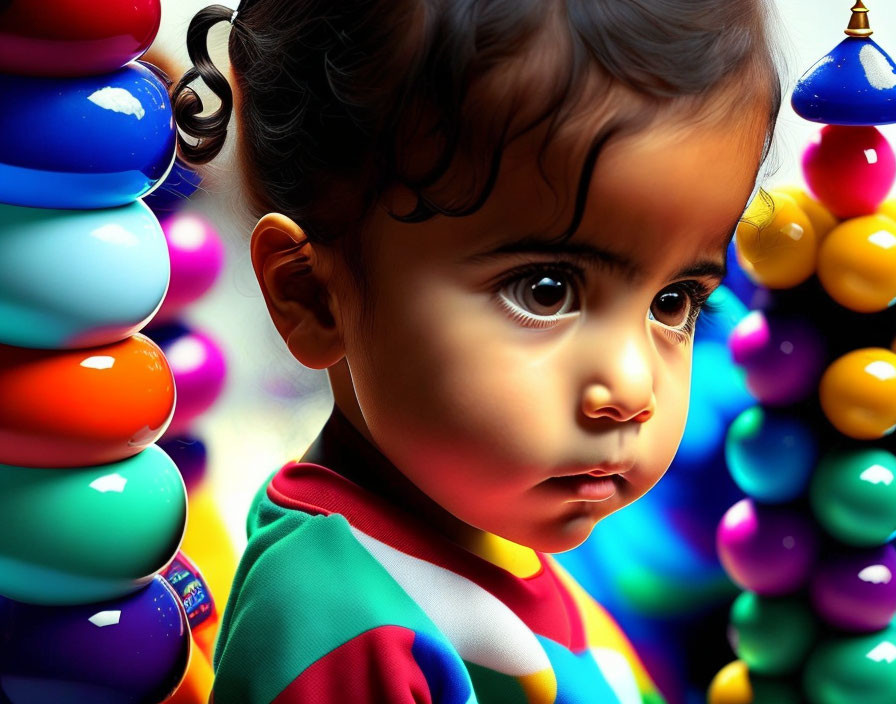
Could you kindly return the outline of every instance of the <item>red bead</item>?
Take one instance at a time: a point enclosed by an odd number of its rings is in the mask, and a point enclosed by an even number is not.
[[[160,0],[40,0],[12,0],[9,6],[0,11],[0,72],[19,75],[61,77],[94,75],[115,71],[144,53],[153,41],[159,29],[161,16]]]
[[[844,219],[873,213],[888,195],[896,176],[896,160],[892,149],[884,136],[874,127],[864,127],[829,125],[822,129],[818,138],[809,145],[803,155],[803,169],[806,182],[815,196],[838,218]]]

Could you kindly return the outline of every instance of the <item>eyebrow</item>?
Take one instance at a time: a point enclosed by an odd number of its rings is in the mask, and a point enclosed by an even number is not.
[[[594,266],[616,271],[629,281],[634,281],[642,276],[641,268],[630,258],[624,254],[585,243],[546,240],[541,236],[533,234],[499,246],[492,250],[472,256],[471,261],[487,261],[509,255],[520,254],[563,254],[577,261]],[[710,277],[722,279],[727,275],[726,257],[724,253],[722,261],[703,259],[681,269],[672,276],[673,280],[688,277]],[[741,217],[730,228],[715,239],[714,244],[726,251]]]

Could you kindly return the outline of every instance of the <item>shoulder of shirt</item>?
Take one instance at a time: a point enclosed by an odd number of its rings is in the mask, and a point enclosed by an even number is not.
[[[214,660],[216,673],[215,690],[235,693],[228,701],[269,702],[300,673],[329,652],[370,630],[386,626],[399,626],[440,640],[442,636],[423,611],[355,538],[345,518],[339,514],[315,515],[280,506],[262,496],[255,506],[254,527],[236,572],[231,593],[223,615]]]

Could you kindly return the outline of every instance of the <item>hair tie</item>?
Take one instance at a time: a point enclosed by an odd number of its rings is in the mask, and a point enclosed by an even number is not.
[[[232,15],[230,19],[230,24],[233,25],[238,14],[238,10],[234,10]]]

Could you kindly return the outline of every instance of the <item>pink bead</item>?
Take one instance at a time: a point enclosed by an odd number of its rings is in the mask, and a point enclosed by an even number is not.
[[[226,376],[226,364],[224,356],[217,343],[209,335],[189,328],[181,322],[177,322],[154,327],[146,332],[162,349],[174,376],[176,392],[176,403],[173,417],[164,437],[168,439],[185,433],[194,421],[214,403],[222,391]]]
[[[187,305],[197,300],[211,288],[221,271],[224,260],[224,247],[215,229],[207,219],[195,213],[177,212],[161,220],[161,225],[167,241],[171,264],[171,277],[168,292],[156,317],[158,321],[171,319]]]
[[[896,158],[891,147],[884,136],[876,128],[869,126],[852,126],[828,125],[823,128],[817,138],[807,148],[803,155],[802,165],[806,181],[813,194],[838,218],[844,219],[874,213],[888,194],[896,177]]]
[[[749,499],[743,499],[731,507],[722,518],[716,534],[717,548],[721,562],[731,579],[743,588],[765,596],[785,595],[797,591],[806,583],[817,553],[817,538],[809,519],[792,510],[760,505]]]

